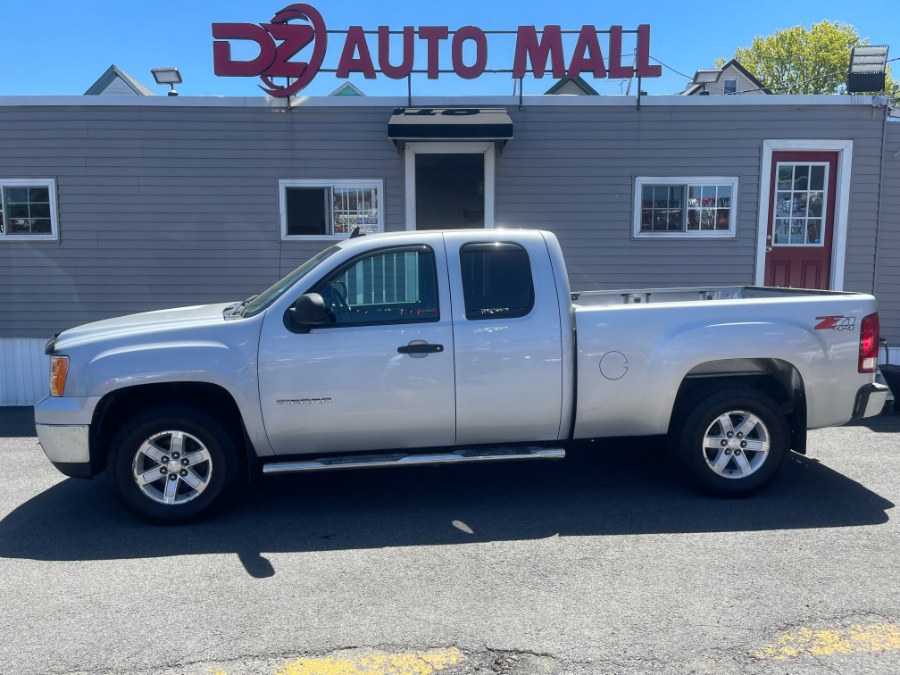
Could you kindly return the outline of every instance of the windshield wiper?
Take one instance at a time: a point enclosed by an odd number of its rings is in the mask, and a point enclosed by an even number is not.
[[[237,304],[231,305],[225,308],[224,313],[227,316],[236,316],[234,315],[242,316],[243,310],[258,296],[255,294]]]

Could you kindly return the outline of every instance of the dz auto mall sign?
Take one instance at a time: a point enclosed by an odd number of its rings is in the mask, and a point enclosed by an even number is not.
[[[355,25],[344,31],[328,31],[320,13],[309,4],[291,4],[275,14],[269,23],[212,23],[214,69],[217,76],[260,77],[263,91],[274,97],[291,97],[306,87],[319,72],[333,72],[342,80],[354,72],[373,80],[378,72],[391,79],[403,79],[414,73],[426,73],[428,78],[435,79],[442,73],[452,72],[461,78],[474,79],[486,72],[509,72],[515,79],[530,74],[539,79],[549,70],[554,78],[589,75],[595,78],[648,78],[661,76],[661,66],[650,64],[650,25],[642,24],[635,30],[625,30],[620,26],[610,26],[608,30],[599,30],[593,25],[584,25],[579,31],[563,31],[560,26],[548,25],[540,31],[534,26],[518,26],[511,68],[488,70],[488,36],[513,31],[486,31],[474,26],[466,26],[452,31],[446,26],[406,26],[397,31],[383,25],[372,31]],[[322,69],[328,46],[328,34],[344,36],[337,69]],[[633,65],[623,65],[622,42],[625,33],[637,35]],[[239,60],[232,57],[232,44],[239,41],[249,42],[255,58]],[[452,71],[438,61],[442,41],[450,46]],[[566,60],[563,33],[577,34],[575,45]],[[402,49],[391,50],[391,35],[402,36]],[[605,58],[598,35],[608,35],[608,50]],[[417,44],[425,59],[425,67],[415,63]],[[273,78],[286,78],[286,85],[277,85]],[[464,58],[464,49],[468,49],[469,63]]]

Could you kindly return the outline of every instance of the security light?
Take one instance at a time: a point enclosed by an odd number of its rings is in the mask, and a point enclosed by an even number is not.
[[[721,74],[721,70],[717,69],[701,69],[696,71],[692,83],[701,86],[700,95],[709,95],[709,93],[706,89],[707,85],[717,82]]]
[[[887,60],[889,46],[873,46],[865,45],[852,48],[847,78],[847,91],[851,93],[868,92],[879,92],[884,90],[885,86]]]
[[[702,69],[696,71],[693,80],[693,84],[709,84],[714,83],[718,80],[722,70],[716,69]]]
[[[167,67],[165,68],[153,68],[151,71],[157,84],[164,85],[168,84],[170,87],[169,96],[177,96],[178,94],[174,87],[175,84],[181,84],[183,80],[177,67]]]

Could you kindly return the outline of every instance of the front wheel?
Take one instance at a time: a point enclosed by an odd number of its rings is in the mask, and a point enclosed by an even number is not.
[[[127,510],[146,521],[159,524],[175,524],[199,520],[223,505],[235,490],[239,469],[237,449],[233,434],[218,417],[206,411],[186,406],[165,406],[144,411],[129,419],[116,434],[109,449],[107,471],[113,492]]]
[[[761,491],[774,480],[786,454],[790,436],[786,418],[776,402],[762,392],[750,387],[733,387],[710,394],[688,407],[683,422],[674,429],[672,437],[681,466],[689,479],[704,490],[722,496],[745,496]]]

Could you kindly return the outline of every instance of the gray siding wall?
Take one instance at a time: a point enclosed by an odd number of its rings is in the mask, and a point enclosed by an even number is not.
[[[878,238],[877,293],[879,305],[882,334],[892,347],[900,347],[900,120],[887,123],[886,130],[884,161],[884,174],[881,195],[880,222]],[[897,362],[896,355],[891,362]]]
[[[257,293],[328,243],[279,241],[278,179],[382,178],[387,230],[405,229],[403,157],[386,138],[390,107],[332,107],[299,107],[292,110],[259,107],[115,106],[0,106],[0,177],[58,179],[60,238],[59,242],[0,242],[0,281],[6,290],[0,337],[42,337],[89,320],[170,306],[229,300]],[[643,106],[577,106],[560,104],[510,108],[516,136],[496,158],[496,220],[499,227],[545,227],[560,235],[575,289],[753,283],[761,156],[763,139],[849,139],[855,141],[845,289],[872,290],[882,125],[867,106]],[[740,180],[736,240],[636,240],[632,238],[634,180],[635,176],[707,176],[737,176]]]
[[[556,231],[566,252],[573,289],[753,283],[755,273],[760,174],[763,140],[773,139],[853,140],[854,144],[844,289],[871,292],[882,126],[866,107],[672,107],[658,108],[562,108],[532,107],[523,112],[512,111],[516,137],[497,159],[497,223],[546,228]],[[737,238],[732,240],[656,240],[632,238],[634,179],[639,176],[736,176],[740,179],[737,209]]]
[[[403,160],[386,136],[387,111],[361,108],[306,109],[121,107],[0,108],[0,175],[7,177],[57,177],[60,242],[0,242],[0,282],[11,291],[0,337],[42,337],[89,320],[165,307],[240,299],[263,289],[326,246],[327,242],[280,242],[277,180],[289,178],[384,178],[388,229],[402,226]]]

